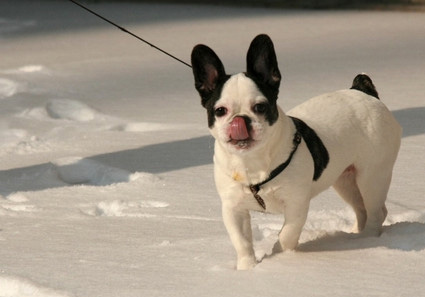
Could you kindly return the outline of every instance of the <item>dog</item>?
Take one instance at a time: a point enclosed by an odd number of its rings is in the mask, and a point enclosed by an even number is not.
[[[285,220],[273,252],[295,249],[307,217],[310,199],[331,186],[353,209],[356,215],[355,232],[370,236],[379,236],[387,213],[385,203],[392,176],[393,167],[400,147],[402,128],[380,99],[372,80],[365,74],[360,74],[355,77],[351,88],[315,97],[292,109],[286,115],[277,104],[281,76],[273,43],[269,36],[262,34],[254,38],[247,53],[247,72],[230,75],[226,74],[223,64],[213,50],[201,44],[194,47],[191,56],[195,87],[201,98],[201,104],[206,109],[209,129],[215,139],[214,152],[214,176],[217,190],[222,202],[222,214],[224,223],[237,254],[237,269],[242,270],[253,268],[257,263],[253,247],[250,217],[250,211],[284,214]]]

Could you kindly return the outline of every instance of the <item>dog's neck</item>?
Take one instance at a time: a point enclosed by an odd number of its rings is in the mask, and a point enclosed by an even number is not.
[[[221,160],[215,158],[215,162],[220,163],[219,166],[224,167],[228,173],[234,180],[246,185],[257,184],[269,177],[271,171],[288,158],[293,148],[293,139],[295,132],[295,128],[293,123],[279,107],[279,119],[271,128],[271,132],[269,136],[269,143],[263,144],[249,152],[245,152],[240,154],[230,153],[225,149],[216,143],[216,149],[220,150],[220,154],[226,154],[226,164],[221,164]]]

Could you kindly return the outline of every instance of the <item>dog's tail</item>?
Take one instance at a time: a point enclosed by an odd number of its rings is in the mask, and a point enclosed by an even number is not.
[[[371,79],[368,75],[364,74],[359,74],[354,78],[353,83],[351,89],[355,89],[361,91],[378,99],[379,99],[379,96],[377,91]]]

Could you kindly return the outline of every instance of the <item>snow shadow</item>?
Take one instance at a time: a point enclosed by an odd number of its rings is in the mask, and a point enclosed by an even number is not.
[[[111,167],[121,169],[130,172],[145,172],[155,174],[210,164],[212,163],[214,151],[214,139],[209,135],[199,137],[162,143],[154,144],[138,148],[97,155],[87,158]],[[403,137],[425,134],[425,107],[419,107],[415,108],[411,108],[394,111],[394,115],[403,127]]]
[[[382,235],[378,237],[362,237],[361,235],[342,232],[337,232],[321,236],[314,240],[300,244],[297,249],[299,252],[317,252],[340,251],[367,249],[381,247],[394,250],[407,251],[420,251],[425,250],[425,224],[420,222],[399,222],[388,226],[384,226]]]
[[[204,165],[212,163],[214,142],[212,136],[202,136],[194,138],[150,145],[139,148],[103,154],[91,157],[89,158],[94,160],[113,167],[123,169],[132,172],[146,172],[155,174],[192,167]]]
[[[399,122],[403,128],[403,137],[415,136],[416,135],[425,134],[425,107],[416,107],[414,108],[410,108],[393,111],[394,116]]]
[[[54,161],[27,167],[9,169],[0,171],[0,194],[5,195],[19,191],[35,191],[75,184],[87,184],[100,186],[122,182],[128,182],[134,179],[133,174],[137,172],[156,174],[193,167],[211,164],[213,159],[214,139],[210,135],[199,137],[154,144],[138,148],[114,152],[87,157],[76,161],[72,160],[71,164],[58,163]],[[404,128],[403,137],[425,134],[425,106],[394,111],[394,115]],[[335,240],[339,238],[337,233]]]
[[[14,192],[25,191],[36,191],[76,184],[83,184],[101,186],[124,182],[129,182],[141,177],[148,181],[153,179],[155,174],[192,167],[204,165],[212,163],[214,142],[211,136],[202,136],[194,138],[150,145],[139,148],[98,155],[86,158],[78,157],[66,157],[46,163],[30,166],[5,170],[0,170],[0,194],[6,196]]]

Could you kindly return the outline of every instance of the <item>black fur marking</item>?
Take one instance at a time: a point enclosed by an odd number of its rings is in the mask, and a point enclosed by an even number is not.
[[[246,73],[243,73],[254,82],[258,89],[264,96],[267,100],[267,102],[263,102],[266,104],[265,107],[266,108],[263,114],[264,118],[268,122],[270,126],[274,124],[277,120],[279,115],[276,99],[273,99],[273,95],[271,95],[267,88],[263,86],[257,81]]]
[[[316,181],[319,179],[324,170],[327,166],[329,162],[329,155],[327,150],[323,143],[319,137],[313,129],[309,127],[306,123],[299,119],[294,117],[291,117],[295,125],[297,130],[302,136],[312,156],[314,163],[314,171],[313,180]]]
[[[379,99],[379,96],[377,91],[372,81],[368,75],[364,74],[359,74],[354,78],[353,83],[351,89],[355,89],[363,92],[378,99]]]
[[[261,34],[254,38],[250,45],[247,55],[247,70],[245,74],[255,82],[259,89],[269,101],[269,107],[265,115],[266,119],[271,126],[278,119],[278,111],[276,101],[278,96],[281,79],[281,75],[279,70],[276,56],[273,43],[269,36]]]
[[[202,106],[207,109],[208,121],[208,125],[211,129],[215,122],[215,116],[214,112],[215,104],[220,98],[224,83],[231,77],[225,73],[224,67],[221,61],[212,49],[204,45],[198,45],[194,47],[191,56],[191,60],[195,82],[195,87],[200,94]]]
[[[207,110],[208,122],[208,127],[211,128],[213,127],[216,119],[215,112],[215,105],[217,101],[221,98],[221,94],[223,86],[225,83],[230,77],[231,76],[226,76],[226,78],[217,85],[215,89],[210,95],[203,105],[206,109]]]

